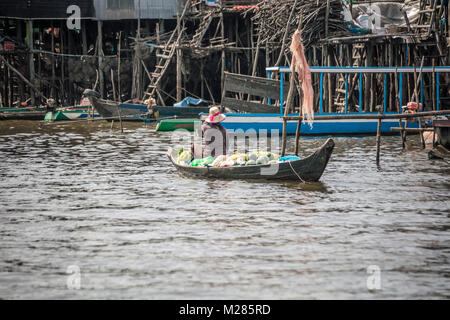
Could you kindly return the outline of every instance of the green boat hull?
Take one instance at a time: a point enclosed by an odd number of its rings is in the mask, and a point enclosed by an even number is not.
[[[47,121],[60,121],[81,120],[88,120],[92,115],[90,115],[88,111],[78,110],[63,110],[65,111],[61,111],[49,112],[47,113],[44,120]],[[100,116],[96,111],[93,116],[94,116],[95,119],[100,119]]]
[[[169,119],[165,120],[161,120],[157,126],[156,131],[163,132],[179,130],[183,130],[194,131],[194,126],[196,121],[201,122],[199,119]]]

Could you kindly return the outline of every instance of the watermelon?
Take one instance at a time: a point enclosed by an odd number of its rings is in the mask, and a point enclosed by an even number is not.
[[[250,160],[256,161],[258,158],[258,156],[256,152],[252,152],[248,157],[249,161]]]
[[[268,163],[269,162],[269,158],[266,156],[261,156],[257,159],[256,164],[260,165],[264,165]]]

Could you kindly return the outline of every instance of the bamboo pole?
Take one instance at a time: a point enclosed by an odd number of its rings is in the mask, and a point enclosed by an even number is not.
[[[401,111],[401,108],[399,98],[399,90],[398,77],[398,73],[396,69],[395,74],[395,91],[397,99],[395,99],[395,103],[397,108],[397,111],[400,115]],[[402,129],[400,132],[400,136],[402,143],[402,149],[405,149],[406,144],[405,143],[404,133],[406,133],[403,130],[403,124],[401,119],[399,119],[399,125]]]
[[[430,132],[435,131],[431,128],[409,128],[405,129],[402,127],[390,127],[391,131],[405,131],[413,133],[428,132]]]
[[[28,57],[29,68],[30,78],[30,82],[34,84],[33,85],[32,87],[34,87],[35,74],[34,62],[33,47],[34,43],[33,38],[33,20],[30,19],[28,22],[28,29],[27,27],[28,35],[28,42],[27,44],[30,51]],[[31,103],[34,107],[35,105],[35,96],[34,91],[31,91],[30,96],[31,94]]]
[[[414,71],[415,85],[414,90],[415,100],[419,107],[420,103],[420,102],[418,94],[418,86],[422,77],[423,68],[424,62],[424,58],[426,57],[422,57],[421,65],[419,75],[417,78],[415,62],[414,65]],[[422,148],[425,149],[425,142],[422,131],[420,134]],[[419,128],[422,128],[422,125],[421,118],[418,119],[419,124]]]
[[[86,29],[87,29],[86,25],[86,21],[84,20],[81,21],[82,25],[82,31],[81,29],[82,35],[82,49],[83,55],[87,55],[88,54],[87,39]]]
[[[114,72],[112,68],[111,71],[111,78],[113,90],[114,103],[115,102],[119,119],[121,131],[123,134],[123,127],[121,113],[119,103],[117,102],[116,95],[114,79]]]
[[[283,117],[283,123],[282,140],[281,153],[281,157],[283,157],[285,156],[287,141],[287,117]]]
[[[294,13],[296,9],[297,1],[299,0],[295,0],[290,13],[283,37],[283,38],[279,55],[276,62],[274,66],[279,66],[279,65],[284,54],[284,50],[286,45],[286,41],[289,30],[289,25],[290,25],[292,20],[294,17]]]
[[[100,94],[103,99],[105,95],[104,88],[104,83],[103,62],[103,49],[102,28],[102,21],[99,20],[97,23],[98,34],[97,39],[97,46],[98,64],[99,76]]]
[[[225,51],[226,50],[222,49],[221,56],[221,92],[223,92],[224,88],[225,77],[226,63],[226,58]],[[223,41],[225,38],[225,31],[224,16],[222,8],[221,10],[220,22],[221,26],[221,35]],[[236,42],[237,44],[237,39]]]
[[[380,158],[381,140],[381,128],[382,120],[380,117],[378,120],[377,132],[376,141],[376,162],[377,166],[378,166],[380,162]],[[379,110],[379,114],[381,114],[381,110]]]
[[[51,49],[52,53],[51,57],[52,69],[52,85],[51,89],[50,94],[51,97],[55,98],[55,79],[56,75],[55,67],[56,61],[54,53],[55,53],[55,36],[54,23],[52,20],[51,25]]]
[[[118,64],[117,74],[118,78],[118,101],[120,104],[121,100],[121,45],[122,31],[120,31],[119,34],[118,50],[117,54]]]
[[[64,105],[65,97],[66,99],[65,84],[65,63],[64,58],[65,57],[61,56],[61,66],[60,64],[61,72],[61,92],[62,96],[61,101]],[[64,54],[65,49],[64,40],[65,40],[64,33],[64,24],[61,20],[60,27],[60,31],[59,35],[60,41],[60,54]]]
[[[299,118],[297,125],[295,139],[295,149],[294,151],[295,155],[299,156],[299,144],[301,128],[302,121]],[[304,106],[300,106],[300,104],[300,102],[299,103],[300,108],[299,109],[299,115],[301,115],[301,108]],[[303,97],[299,96],[299,101],[301,100],[301,98]]]
[[[177,48],[176,51],[176,97],[177,101],[181,101],[182,97],[182,53],[181,49]],[[179,36],[181,32],[181,21],[179,9],[179,0],[177,0],[176,3],[177,28],[178,37]]]

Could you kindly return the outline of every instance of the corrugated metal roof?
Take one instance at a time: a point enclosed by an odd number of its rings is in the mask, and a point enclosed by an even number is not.
[[[68,17],[67,10],[70,5],[78,5],[80,8],[82,17],[89,18],[94,16],[94,10],[92,4],[92,0],[72,0],[68,1],[54,0],[0,0],[0,16],[5,16],[15,18],[49,19],[63,19]]]
[[[93,0],[97,18],[101,20],[113,20],[136,19],[139,17],[139,0]],[[140,0],[140,7],[141,5],[140,15],[142,19],[175,19],[176,13],[176,6],[177,0]],[[179,2],[185,2],[180,0]]]

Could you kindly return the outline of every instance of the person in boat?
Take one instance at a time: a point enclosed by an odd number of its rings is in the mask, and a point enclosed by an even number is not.
[[[46,111],[49,112],[55,112],[56,107],[56,103],[54,99],[50,98],[48,100],[47,98],[46,105]]]
[[[152,110],[153,106],[156,106],[156,100],[152,97],[151,97],[145,101],[145,103],[147,106],[148,111],[150,112]]]
[[[154,117],[152,118],[157,118],[159,117],[159,113],[152,107],[156,106],[156,101],[153,97],[153,96],[143,102],[147,105],[147,113],[148,115]]]
[[[226,116],[220,112],[220,108],[216,106],[212,106],[209,111],[209,116],[205,120],[202,125],[202,133],[205,140],[205,147],[203,148],[197,144],[191,144],[191,151],[196,159],[208,157],[210,156],[215,157],[222,155],[226,155],[228,150],[228,141],[226,129],[220,123],[225,120]]]

